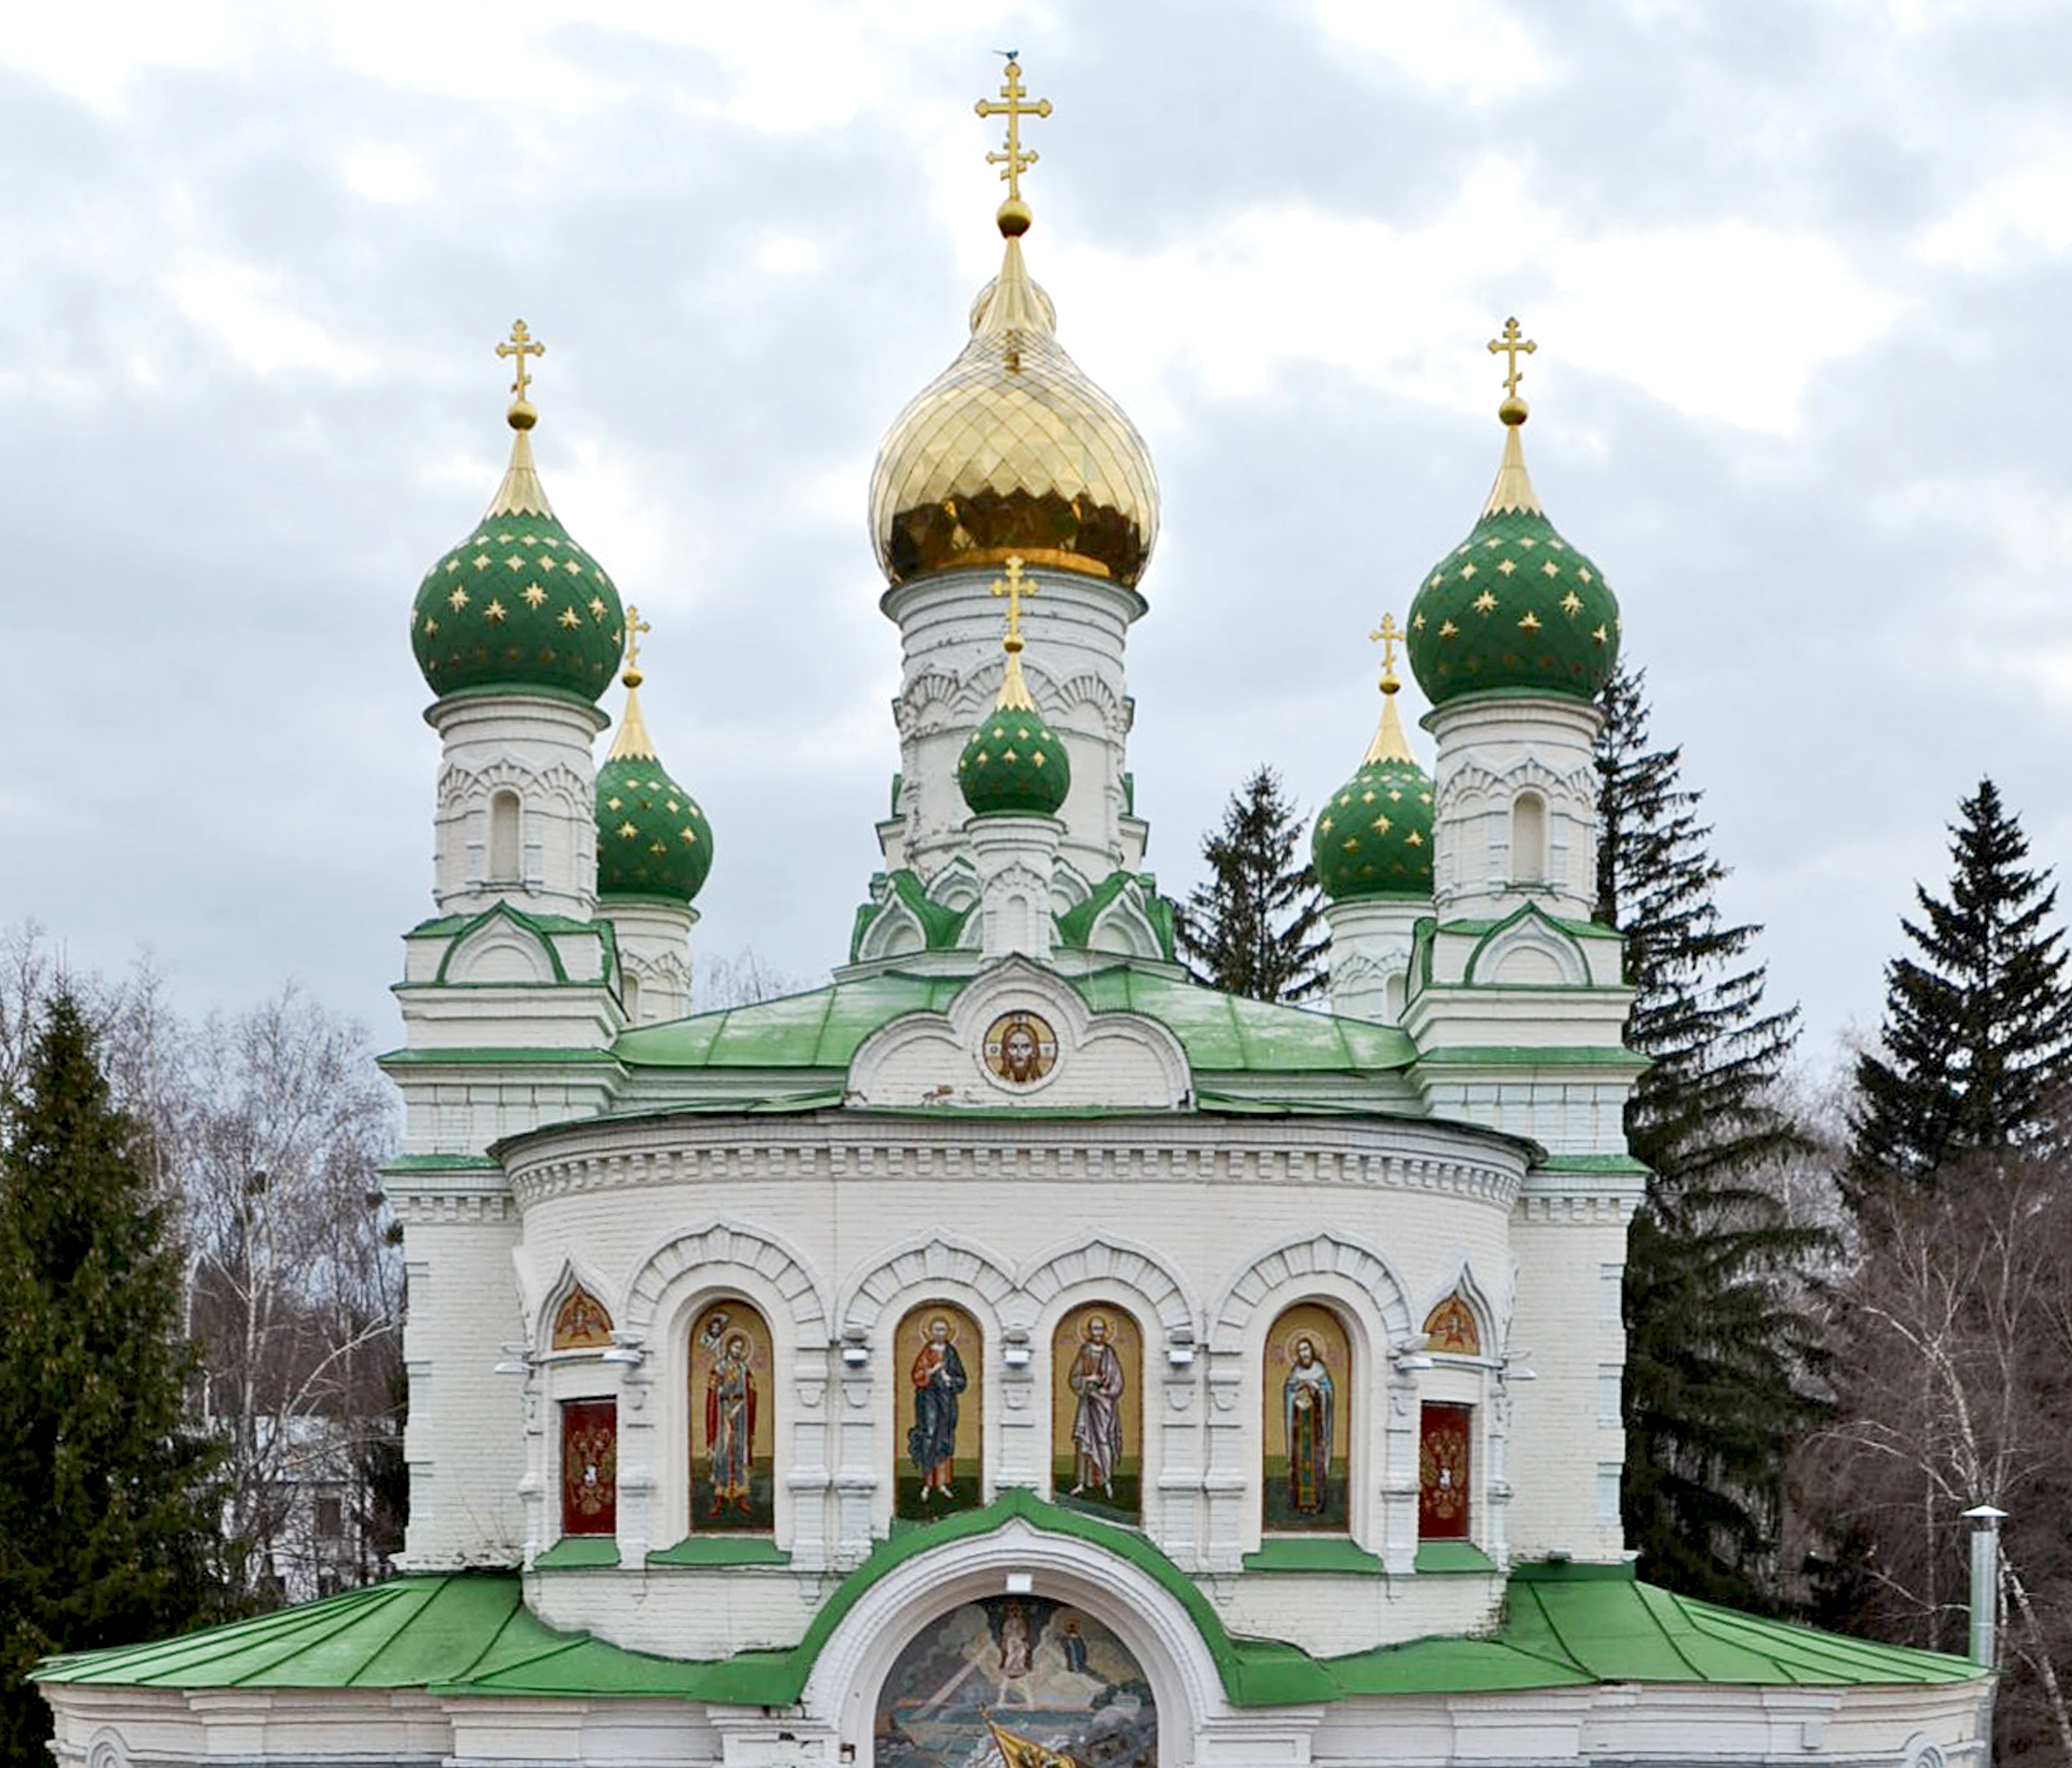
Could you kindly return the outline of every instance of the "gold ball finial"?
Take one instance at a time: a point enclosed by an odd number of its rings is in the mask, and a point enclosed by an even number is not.
[[[1033,213],[1026,204],[1016,198],[1009,198],[1001,203],[997,215],[997,227],[1004,237],[1018,238],[1026,233],[1033,222]]]
[[[1500,337],[1490,340],[1487,347],[1491,354],[1503,353],[1507,356],[1507,372],[1504,383],[1506,397],[1498,407],[1499,420],[1508,427],[1523,425],[1529,414],[1529,407],[1516,390],[1523,373],[1517,363],[1520,354],[1529,355],[1536,352],[1536,342],[1523,339],[1519,323],[1515,317],[1507,318]]]
[[[526,323],[520,319],[513,321],[510,340],[496,344],[496,354],[500,357],[516,357],[516,372],[512,389],[512,400],[506,417],[512,429],[520,431],[528,431],[537,422],[537,412],[525,395],[530,380],[526,364],[527,356],[543,356],[545,346],[532,339]]]

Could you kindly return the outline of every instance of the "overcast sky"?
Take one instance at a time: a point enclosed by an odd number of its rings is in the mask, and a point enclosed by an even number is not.
[[[876,443],[906,400],[959,350],[970,297],[997,266],[991,125],[971,113],[1011,47],[1054,115],[1032,125],[1030,268],[1056,300],[1063,344],[1136,417],[1161,475],[1165,526],[1130,648],[1137,801],[1168,892],[1194,882],[1199,834],[1251,765],[1273,763],[1308,811],[1359,762],[1377,710],[1368,631],[1472,525],[1498,458],[1498,367],[1482,346],[1511,312],[1532,338],[1527,457],[1549,515],[1620,594],[1626,646],[1713,824],[1731,915],[1764,923],[1774,997],[1803,1003],[1815,1062],[1849,1022],[1872,1027],[1914,879],[1947,877],[1945,824],[1983,773],[2000,783],[2042,863],[2063,869],[2072,833],[2072,474],[2062,417],[2072,401],[2072,7],[2008,0],[1327,0],[1297,3],[591,3],[99,6],[17,8],[0,43],[0,497],[11,545],[0,590],[0,925],[34,916],[82,963],[115,968],[148,944],[189,1006],[245,1002],[293,976],[391,1043],[400,932],[428,912],[434,739],[405,627],[421,571],[471,526],[502,470],[506,372],[491,350],[519,315],[543,341],[536,452],[560,516],[652,620],[645,711],[660,750],[716,826],[697,948],[813,972],[842,959],[894,767],[897,655],[863,516]]]

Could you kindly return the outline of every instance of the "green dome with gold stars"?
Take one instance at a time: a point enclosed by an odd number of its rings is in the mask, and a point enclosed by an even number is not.
[[[1063,743],[1031,705],[998,705],[973,730],[959,759],[956,778],[965,802],[974,815],[1054,816],[1063,804],[1071,784],[1070,763]]]
[[[1396,629],[1391,619],[1375,636],[1387,638],[1390,646],[1380,685],[1385,699],[1381,721],[1359,770],[1326,800],[1312,832],[1312,867],[1322,894],[1334,902],[1380,895],[1430,898],[1433,890],[1433,782],[1412,757],[1402,730],[1395,697],[1400,686],[1392,664]]]
[[[598,891],[600,897],[633,896],[659,897],[687,904],[696,897],[709,874],[713,857],[712,828],[699,805],[664,769],[653,751],[637,699],[643,674],[629,663],[624,678],[628,696],[619,731],[597,781]]]
[[[1429,572],[1411,606],[1408,652],[1418,683],[1435,707],[1469,693],[1498,690],[1536,692],[1587,700],[1597,695],[1614,670],[1620,639],[1618,602],[1593,560],[1560,537],[1544,512],[1526,471],[1520,437],[1527,406],[1515,393],[1515,370],[1498,413],[1507,429],[1503,462],[1484,511],[1471,534]],[[1532,348],[1518,339],[1514,320],[1498,347]]]
[[[520,323],[500,352],[517,356],[520,372],[508,420],[515,433],[510,463],[501,486],[481,521],[431,567],[417,591],[411,615],[412,645],[424,680],[439,697],[469,689],[558,689],[594,701],[608,685],[619,661],[625,635],[619,594],[600,564],[569,537],[553,513],[533,463],[528,433],[537,415],[524,395],[525,356],[539,352]]]

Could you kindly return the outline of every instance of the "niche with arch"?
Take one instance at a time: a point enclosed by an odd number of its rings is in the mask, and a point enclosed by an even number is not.
[[[1548,816],[1545,800],[1535,791],[1521,791],[1513,801],[1511,820],[1511,882],[1516,884],[1543,884],[1548,878],[1547,830]]]
[[[701,1307],[693,1323],[688,1362],[690,1433],[689,1523],[692,1533],[770,1533],[775,1529],[775,1366],[771,1332],[758,1309],[739,1296],[729,1294]]]
[[[522,814],[520,800],[516,792],[506,787],[493,791],[489,802],[488,881],[500,883],[520,882],[522,875]]]
[[[1133,1525],[1141,1519],[1143,1366],[1142,1331],[1130,1313],[1107,1301],[1091,1301],[1072,1308],[1059,1322],[1053,1339],[1052,1427],[1053,1490],[1060,1503]]]
[[[1354,1370],[1350,1332],[1338,1313],[1322,1302],[1304,1301],[1280,1314],[1266,1337],[1263,1376],[1262,1524],[1265,1532],[1302,1532],[1345,1533],[1350,1529]]]
[[[614,1325],[607,1309],[580,1283],[574,1285],[556,1311],[550,1332],[549,1348],[553,1351],[600,1349],[610,1345]]]
[[[978,1324],[966,1310],[947,1301],[930,1301],[913,1309],[902,1319],[894,1337],[893,1358],[897,1375],[895,1511],[902,1519],[919,1519],[977,1507],[984,1503],[983,1433],[983,1338]]]

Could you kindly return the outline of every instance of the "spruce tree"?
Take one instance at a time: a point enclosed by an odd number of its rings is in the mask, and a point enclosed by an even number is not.
[[[1881,1049],[1860,1057],[1847,1186],[1856,1203],[1886,1181],[1927,1182],[1950,1161],[2031,1142],[2049,1126],[2072,1070],[2072,996],[2066,992],[2062,930],[2045,927],[2057,898],[2049,871],[2025,867],[2029,844],[1991,779],[1984,778],[1951,828],[1953,870],[1947,902],[1916,884],[1921,921],[1902,919],[1902,931],[1918,956],[1897,956],[1889,964]]]
[[[1796,1034],[1796,1009],[1767,1009],[1765,966],[1747,958],[1760,927],[1724,923],[1715,896],[1727,870],[1708,853],[1699,793],[1681,784],[1679,749],[1650,749],[1643,676],[1621,668],[1599,697],[1605,721],[1596,747],[1601,821],[1597,919],[1624,935],[1627,980],[1635,992],[1627,1042],[1651,1061],[1630,1099],[1626,1124],[1630,1148],[1651,1174],[1629,1240],[1624,1291],[1626,1328],[1624,1524],[1643,1577],[1687,1593],[1749,1608],[1776,1606],[1774,1554],[1787,1455],[1815,1416],[1804,1379],[1817,1354],[1803,1274],[1827,1244],[1823,1231],[1792,1223],[1772,1180],[1807,1145],[1775,1101]]]
[[[1211,870],[1207,882],[1195,888],[1177,919],[1178,943],[1198,979],[1223,992],[1272,1002],[1300,1001],[1322,989],[1326,940],[1321,934],[1322,902],[1312,870],[1295,858],[1305,833],[1298,812],[1282,795],[1279,777],[1262,764],[1229,800],[1220,829],[1203,837],[1202,853]]]
[[[25,1674],[43,1654],[134,1642],[179,1630],[214,1612],[216,1593],[207,1571],[217,1514],[212,1474],[216,1452],[187,1429],[185,1392],[196,1362],[179,1334],[179,1264],[162,1203],[153,1196],[146,1139],[135,1121],[113,1107],[94,1038],[76,998],[63,989],[51,998],[0,1121],[0,1281],[10,1301],[0,1318],[0,1761],[47,1768],[48,1711]]]

